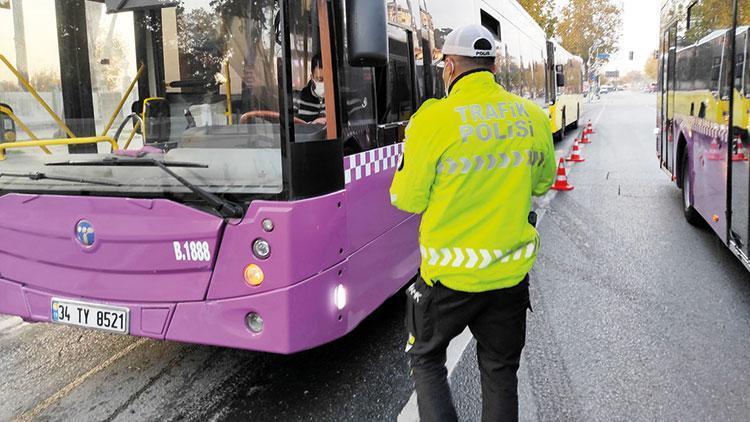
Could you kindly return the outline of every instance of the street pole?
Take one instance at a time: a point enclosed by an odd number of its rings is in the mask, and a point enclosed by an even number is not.
[[[14,25],[14,33],[16,60],[16,67],[21,75],[27,80],[29,81],[27,52],[26,50],[23,5],[23,0],[12,0],[12,9]],[[19,86],[22,86],[20,82],[19,80]]]

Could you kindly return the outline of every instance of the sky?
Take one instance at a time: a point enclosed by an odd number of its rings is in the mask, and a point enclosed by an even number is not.
[[[613,70],[620,70],[621,74],[633,70],[642,70],[647,59],[658,47],[660,11],[660,2],[655,0],[622,0],[623,11],[623,28],[620,43],[620,52],[613,57],[609,65],[604,69]],[[630,51],[634,51],[634,60],[630,61],[628,56]]]
[[[619,45],[620,51],[611,56],[609,64],[605,65],[604,70],[619,70],[622,75],[633,70],[642,70],[648,57],[658,48],[660,9],[660,0],[614,0],[614,2],[620,4],[623,10],[622,19],[623,25]],[[568,2],[565,0],[558,0],[558,9]],[[634,52],[634,61],[629,61],[629,51]]]

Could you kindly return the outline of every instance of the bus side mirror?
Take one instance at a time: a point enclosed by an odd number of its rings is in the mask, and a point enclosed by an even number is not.
[[[556,86],[559,87],[563,87],[565,86],[565,82],[564,69],[563,65],[556,65],[555,67],[556,79]]]
[[[171,115],[169,102],[166,99],[157,97],[144,100],[143,105],[143,114],[142,114],[144,129],[143,127],[144,145],[169,142],[171,134]]]
[[[387,24],[386,2],[374,0],[346,0],[348,51],[349,64],[355,67],[378,67],[387,65],[389,52],[388,47]]]
[[[13,112],[9,106],[0,103],[0,143],[12,142],[16,142],[17,136],[15,122],[11,117],[9,113]]]

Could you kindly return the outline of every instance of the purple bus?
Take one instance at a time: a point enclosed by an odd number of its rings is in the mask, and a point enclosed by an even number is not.
[[[750,0],[720,0],[711,2],[691,0],[662,0],[659,90],[659,103],[657,151],[662,167],[682,190],[682,200],[685,217],[692,224],[708,224],[746,267],[750,270],[750,169],[748,148],[750,123],[750,69],[747,58],[750,53],[750,40],[748,30],[750,23]]]
[[[20,316],[26,321],[59,323],[145,337],[289,354],[321,345],[345,335],[417,274],[420,257],[417,237],[419,218],[391,208],[388,190],[403,148],[404,128],[424,99],[444,96],[439,60],[441,44],[452,27],[481,21],[502,39],[497,78],[509,89],[548,107],[564,82],[547,56],[543,32],[515,1],[476,1],[457,11],[454,1],[292,0],[144,0],[68,1],[34,0],[0,11],[0,190],[0,313]],[[525,32],[518,31],[512,23],[524,22]]]

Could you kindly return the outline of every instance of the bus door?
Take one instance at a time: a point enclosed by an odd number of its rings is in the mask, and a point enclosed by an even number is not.
[[[405,128],[416,109],[415,64],[413,37],[410,30],[389,23],[388,28],[389,62],[387,67],[376,69],[377,77],[378,141],[379,145],[389,145],[400,142],[404,139]]]
[[[676,25],[672,25],[663,35],[662,44],[662,73],[661,77],[662,85],[661,90],[662,94],[661,99],[661,117],[660,125],[662,129],[660,133],[659,148],[662,164],[670,172],[674,173],[674,121],[675,92],[676,74],[675,70],[676,60]]]
[[[733,140],[731,144],[731,218],[730,237],[743,252],[746,257],[750,257],[750,160],[750,154],[748,150],[750,143],[749,131],[750,127],[750,79],[750,68],[748,64],[748,53],[750,53],[750,35],[748,29],[750,18],[747,14],[739,14],[735,42],[735,61],[733,119]],[[747,10],[750,5],[750,0],[739,0],[738,10]]]

